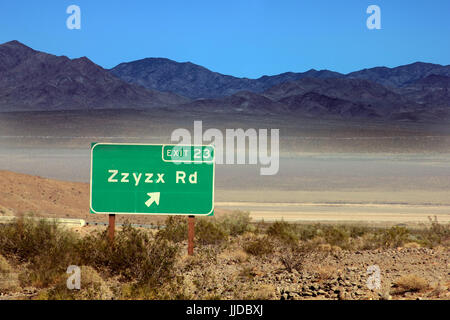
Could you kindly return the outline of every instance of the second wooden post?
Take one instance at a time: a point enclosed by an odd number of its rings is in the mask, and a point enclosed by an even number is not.
[[[108,235],[110,243],[113,244],[114,242],[115,224],[115,214],[109,214],[109,220]]]
[[[193,216],[189,216],[188,219],[188,255],[193,255],[194,250],[194,246],[195,228],[195,217]]]

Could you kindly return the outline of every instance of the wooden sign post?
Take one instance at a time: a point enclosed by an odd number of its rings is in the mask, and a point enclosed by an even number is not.
[[[195,228],[195,217],[193,216],[189,216],[188,219],[188,255],[193,255],[194,250],[194,246]]]
[[[109,221],[108,234],[109,240],[111,244],[114,242],[115,224],[115,214],[109,214]]]

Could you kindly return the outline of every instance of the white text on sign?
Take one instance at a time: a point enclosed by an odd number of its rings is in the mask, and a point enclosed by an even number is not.
[[[141,183],[150,184],[164,184],[166,179],[164,173],[149,173],[135,172],[131,173],[127,172],[121,172],[118,170],[112,169],[108,170],[109,176],[108,183],[133,183],[137,188]],[[190,183],[188,184],[197,184],[198,178],[197,170],[193,173],[189,174],[184,171],[176,171],[175,178],[175,183],[177,184],[181,183],[182,184]]]

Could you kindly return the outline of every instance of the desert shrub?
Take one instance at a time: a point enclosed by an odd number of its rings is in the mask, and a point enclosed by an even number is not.
[[[60,228],[56,223],[43,220],[36,221],[28,218],[18,219],[14,222],[10,224],[0,226],[0,251],[7,255],[12,255],[18,258],[21,262],[29,261],[37,256],[49,255],[56,262],[67,257],[67,253],[73,252],[76,245],[77,237],[74,232]]]
[[[346,227],[342,226],[329,226],[324,228],[323,227],[321,236],[325,239],[326,243],[330,244],[332,246],[338,246],[342,248],[349,248],[350,232]]]
[[[316,224],[312,225],[308,224],[309,225],[299,225],[297,228],[297,232],[299,239],[304,241],[312,239],[317,235],[318,230],[320,230],[321,226],[320,224]]]
[[[352,241],[352,247],[357,250],[371,250],[379,248],[381,246],[382,242],[376,232],[372,232],[374,233],[366,233],[361,236],[360,236],[355,239],[351,239]]]
[[[98,231],[94,233],[87,235],[80,240],[77,246],[77,253],[80,258],[80,265],[88,265],[93,267],[99,270],[103,269],[105,272],[109,267],[109,259],[111,252],[111,245],[108,238],[107,230],[102,231]]]
[[[249,230],[250,222],[251,219],[248,212],[236,211],[231,214],[228,214],[216,219],[216,223],[220,225],[220,226],[228,235],[233,236],[241,235],[242,234]]]
[[[69,275],[61,276],[57,285],[50,289],[41,291],[36,299],[43,300],[110,300],[113,296],[113,291],[107,286],[105,282],[97,271],[91,267],[87,266],[81,266],[81,285],[79,290],[69,290],[67,287],[67,279]]]
[[[428,247],[434,247],[440,245],[449,241],[450,239],[450,225],[444,225],[439,223],[436,216],[434,218],[428,217],[430,223],[429,227],[425,229],[421,234],[420,232],[420,238],[421,238],[419,242]]]
[[[7,260],[1,255],[0,256],[0,293],[5,293],[16,290],[19,288],[19,283],[15,273],[13,273],[13,268]]]
[[[374,227],[370,227],[361,225],[344,225],[340,228],[345,228],[349,234],[350,238],[356,238],[361,237],[372,234],[378,230]]]
[[[292,272],[295,270],[299,272],[303,270],[306,259],[310,256],[311,252],[310,248],[305,246],[291,246],[284,249],[281,253],[280,260],[283,265],[288,272]]]
[[[155,240],[149,248],[147,257],[143,263],[141,269],[138,274],[138,282],[155,285],[161,285],[173,279],[174,273],[174,266],[178,250],[177,247],[171,245],[167,241],[161,240]]]
[[[221,243],[227,239],[227,235],[236,236],[242,234],[248,230],[250,221],[249,213],[238,211],[231,214],[225,215],[219,218],[214,218],[210,217],[206,218],[200,218],[196,219],[195,233],[196,241],[201,244],[217,244]],[[162,239],[166,239],[175,243],[187,240],[187,235],[188,229],[186,217],[169,217],[165,223],[165,228],[159,231],[157,237]]]
[[[187,240],[187,221],[185,217],[169,216],[165,221],[165,228],[158,232],[157,237],[161,239],[165,239],[176,243]]]
[[[274,246],[271,240],[266,236],[264,237],[259,237],[254,239],[250,239],[246,241],[243,245],[243,247],[244,251],[252,255],[259,256],[267,255],[273,253],[274,250]]]
[[[0,274],[10,273],[12,270],[12,268],[7,260],[1,254],[0,257]]]
[[[215,244],[219,244],[224,242],[227,238],[227,234],[225,230],[218,224],[214,222],[207,218],[201,218],[197,219],[195,227],[195,241],[202,245]]]
[[[106,250],[108,254],[108,259],[107,263],[110,270],[115,273],[119,273],[127,279],[141,278],[141,272],[145,271],[140,269],[142,268],[148,258],[152,245],[150,237],[142,231],[134,228],[129,225],[124,225],[115,238],[114,246],[108,246]]]
[[[316,237],[322,237],[331,245],[337,245],[348,244],[348,241],[353,238],[357,238],[363,236],[373,233],[375,229],[370,227],[355,225],[339,225],[335,226],[316,224],[301,224],[297,225],[292,225],[290,232],[296,237],[303,241],[314,239]],[[276,226],[279,228],[281,226]]]
[[[267,234],[280,240],[287,243],[294,243],[298,241],[298,236],[296,232],[296,227],[294,224],[290,224],[284,221],[277,221],[272,224],[271,224],[267,230]]]
[[[0,250],[3,254],[12,256],[22,262],[29,262],[29,271],[26,275],[21,277],[21,281],[26,284],[31,284],[38,287],[44,287],[55,283],[58,279],[59,274],[65,271],[69,265],[79,263],[76,256],[77,236],[73,231],[60,228],[56,223],[44,221],[44,220],[37,221],[27,218],[23,219],[18,219],[11,224],[0,226]]]
[[[263,219],[251,225],[251,232],[255,234],[267,234],[267,231],[268,227],[272,224],[265,222]]]
[[[0,225],[0,252],[15,259],[20,263],[26,263],[28,269],[19,275],[19,279],[22,285],[32,285],[38,287],[47,287],[62,284],[67,277],[66,270],[69,265],[83,265],[107,272],[113,275],[119,275],[122,279],[133,281],[141,285],[146,285],[156,288],[172,279],[174,266],[177,253],[177,247],[166,239],[150,237],[146,232],[137,229],[128,224],[124,226],[116,235],[114,244],[109,243],[106,231],[96,233],[80,238],[75,232],[59,227],[54,223],[43,221],[36,221],[29,219],[22,219],[8,225]]]
[[[399,294],[401,294],[407,292],[419,292],[424,290],[429,287],[428,281],[421,277],[417,275],[413,274],[409,275],[406,275],[399,278],[394,282],[394,287],[396,288],[394,292],[394,293]]]
[[[119,275],[125,280],[134,280],[140,283],[148,283],[154,285],[161,285],[164,281],[169,279],[173,276],[172,272],[176,257],[177,251],[177,247],[170,243],[168,240],[159,238],[153,239],[146,233],[127,224],[117,233],[113,247],[109,244],[106,232],[99,233],[83,238],[79,247],[79,251],[82,263],[93,266],[99,269],[107,269],[110,273]]]
[[[410,233],[408,229],[402,226],[395,226],[388,229],[380,231],[378,235],[378,242],[379,240],[381,246],[387,248],[397,247],[401,246],[405,243],[408,242]]]

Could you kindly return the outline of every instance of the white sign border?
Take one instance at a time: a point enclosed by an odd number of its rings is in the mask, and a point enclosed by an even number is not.
[[[213,144],[209,145],[198,145],[176,144],[156,144],[134,143],[110,143],[96,142],[92,143],[90,152],[91,156],[90,163],[91,161],[90,176],[90,214],[112,214],[135,215],[153,215],[157,216],[166,215],[189,216],[207,216],[211,215],[214,211],[215,207],[214,197],[215,193],[215,148]],[[92,186],[93,164],[93,151],[95,147],[101,145],[121,145],[125,146],[129,145],[134,146],[134,145],[149,146],[161,146],[163,154],[165,146],[200,147],[212,147],[214,152],[214,158],[211,160],[199,162],[197,161],[185,161],[183,162],[202,163],[211,163],[213,166],[213,172],[212,195],[212,206],[211,210],[207,213],[144,213],[112,212],[101,212],[95,211],[92,207]],[[165,163],[167,161],[162,158],[162,159]],[[172,162],[178,162],[177,160]]]

